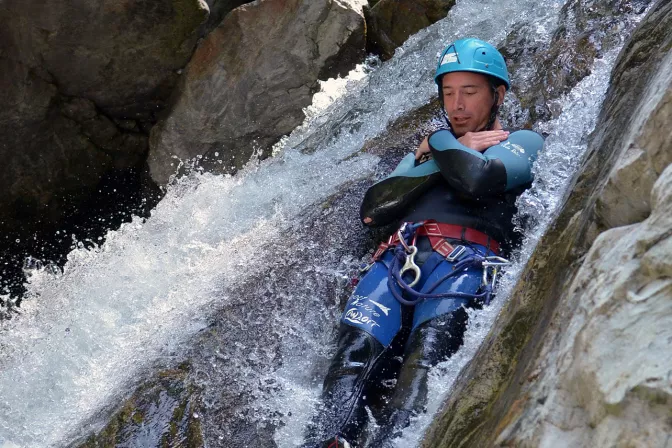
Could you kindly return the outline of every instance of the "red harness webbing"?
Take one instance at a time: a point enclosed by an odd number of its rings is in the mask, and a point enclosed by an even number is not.
[[[461,226],[436,222],[432,220],[427,220],[424,224],[417,228],[412,244],[414,245],[418,236],[427,236],[433,249],[442,256],[446,257],[454,251],[454,247],[444,238],[450,238],[481,245],[487,247],[496,255],[499,253],[499,243],[492,239],[486,234],[477,230]],[[387,241],[380,244],[373,256],[374,261],[378,260],[388,248],[393,247],[400,243],[397,231]]]

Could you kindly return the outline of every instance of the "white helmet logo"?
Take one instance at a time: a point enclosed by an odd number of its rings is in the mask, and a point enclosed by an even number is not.
[[[440,65],[443,65],[449,63],[453,63],[458,61],[456,53],[448,53],[446,54],[445,54],[442,60]]]

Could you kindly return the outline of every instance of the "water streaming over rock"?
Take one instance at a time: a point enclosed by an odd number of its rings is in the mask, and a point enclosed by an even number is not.
[[[101,427],[110,409],[152,371],[188,360],[191,366],[190,380],[200,389],[202,430],[208,446],[297,446],[316,404],[324,371],[331,352],[340,304],[347,296],[349,279],[369,243],[356,218],[362,191],[378,173],[378,157],[359,151],[366,141],[383,133],[389,122],[427,102],[436,93],[430,77],[441,47],[458,36],[475,35],[497,44],[519,24],[534,24],[531,40],[549,41],[563,1],[475,2],[460,1],[446,19],[412,37],[393,59],[362,77],[361,71],[347,84],[346,93],[323,111],[313,111],[303,125],[277,147],[275,159],[252,165],[235,177],[193,173],[173,183],[146,223],[138,219],[107,235],[105,243],[93,250],[75,249],[61,274],[34,270],[21,316],[2,324],[0,339],[0,447],[62,446]],[[596,61],[593,73],[559,101],[564,113],[538,128],[550,135],[538,164],[535,188],[521,198],[522,211],[534,225],[526,249],[518,258],[524,261],[563,196],[599,110],[616,49]],[[522,266],[520,261],[505,275],[499,300],[487,310],[473,314],[464,349],[434,372],[429,412],[406,431],[399,446],[414,446],[463,365],[470,359],[503,304]]]

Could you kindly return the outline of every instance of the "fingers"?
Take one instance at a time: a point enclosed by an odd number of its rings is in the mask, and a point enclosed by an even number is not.
[[[496,145],[502,141],[506,140],[509,136],[509,132],[501,130],[497,130],[493,131],[489,131],[469,132],[458,139],[462,144],[470,148],[481,152],[490,147]]]
[[[489,131],[471,132],[464,135],[471,134],[471,138],[477,141],[495,141],[499,142],[507,139],[509,135],[509,131],[497,130],[493,131]]]
[[[502,130],[492,130],[490,131],[485,131],[473,132],[472,134],[490,135],[494,136],[501,135],[508,135],[509,133],[508,131]]]
[[[424,155],[422,154],[428,153],[430,150],[428,142],[428,138],[426,137],[421,143],[415,153],[415,159],[418,160]]]

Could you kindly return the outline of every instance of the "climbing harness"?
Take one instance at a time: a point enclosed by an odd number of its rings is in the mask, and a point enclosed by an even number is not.
[[[379,260],[383,253],[391,247],[401,244],[408,244],[406,241],[402,242],[405,232],[409,232],[405,237],[414,244],[416,236],[424,236],[428,237],[433,250],[444,257],[448,257],[456,249],[445,238],[450,238],[463,241],[466,241],[483,246],[495,254],[499,252],[500,247],[498,243],[487,235],[479,231],[461,226],[436,222],[435,220],[427,220],[414,224],[406,223],[385,242],[381,243],[373,256],[373,261]]]
[[[483,255],[472,249],[468,250],[464,245],[453,246],[445,240],[445,236],[441,236],[441,242],[431,240],[437,237],[441,227],[450,234],[456,226],[427,221],[417,223],[404,223],[388,242],[381,245],[374,256],[374,264],[388,248],[394,247],[394,256],[388,268],[388,287],[395,298],[402,304],[412,306],[424,299],[482,299],[486,305],[489,305],[498,274],[502,267],[511,264],[507,259],[494,255]],[[423,292],[416,291],[412,288],[421,280],[421,269],[414,261],[418,251],[415,242],[418,235],[426,235],[430,240],[433,249],[444,259],[454,264],[451,272],[445,275],[436,281]],[[466,270],[474,267],[483,269],[481,292],[474,294],[451,291],[442,293],[431,293],[441,284],[448,279],[462,273]],[[479,242],[463,238],[463,240],[478,244],[486,237],[486,246],[494,252],[493,247],[498,249],[499,245],[484,234],[475,230],[461,227],[459,232],[463,235],[468,233]],[[412,279],[408,283],[404,277],[412,273]],[[412,297],[405,299],[404,295]]]

